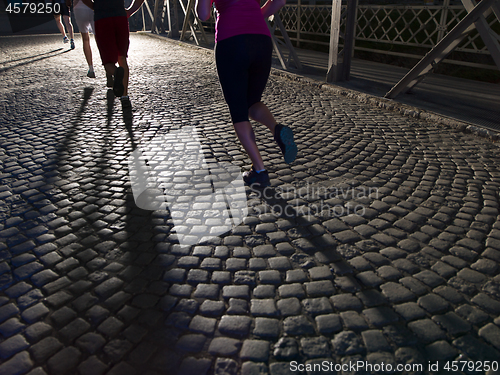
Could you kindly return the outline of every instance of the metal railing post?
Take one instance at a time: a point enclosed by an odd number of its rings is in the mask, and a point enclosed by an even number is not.
[[[328,82],[337,82],[338,78],[339,66],[339,61],[338,50],[340,33],[341,13],[341,0],[332,0],[332,12],[330,37],[329,52],[329,57],[327,73],[326,80]]]
[[[439,30],[437,39],[438,39],[436,43],[438,43],[445,35],[447,31],[447,20],[450,2],[450,0],[444,0],[443,7],[442,5],[442,10],[439,27],[440,28]]]
[[[301,27],[301,13],[302,1],[300,0],[298,0],[297,7],[297,47],[300,47],[300,43]]]
[[[142,18],[143,28],[142,26],[142,31],[146,31],[145,16],[144,11],[144,7],[141,7]]]
[[[171,7],[171,0],[167,0],[167,10],[168,18],[169,32],[169,36],[172,38],[179,38],[178,16],[177,15],[178,8],[177,7],[177,0],[173,1],[173,10]],[[172,15],[172,11],[174,12]]]
[[[358,0],[349,0],[347,7],[347,17],[346,21],[345,34],[343,56],[342,74],[341,79],[344,80],[349,80],[352,57],[353,57],[355,39],[356,27],[356,19],[358,3]]]
[[[159,34],[159,31],[157,25],[157,20],[159,5],[159,0],[155,0],[155,2],[153,12],[153,18],[152,23],[153,21],[152,29],[152,33],[156,33]]]

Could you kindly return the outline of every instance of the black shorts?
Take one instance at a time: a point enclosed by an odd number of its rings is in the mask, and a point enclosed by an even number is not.
[[[54,15],[61,15],[70,16],[70,12],[65,2],[61,3],[62,2],[52,0],[53,12]],[[54,4],[58,4],[58,5],[56,5]],[[59,5],[60,5],[60,7],[58,6]]]
[[[272,42],[270,36],[259,34],[241,34],[218,42],[215,48],[215,57],[219,79],[224,96],[229,108],[233,123],[235,123],[249,120],[248,111],[251,106],[261,101],[261,97],[266,85],[270,72],[272,60]]]

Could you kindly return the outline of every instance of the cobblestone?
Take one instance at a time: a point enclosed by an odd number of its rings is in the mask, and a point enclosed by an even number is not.
[[[33,362],[28,352],[21,352],[9,360],[0,365],[0,371],[1,371],[7,374],[20,374],[25,373],[33,368]]]
[[[26,340],[22,335],[16,335],[11,337],[4,341],[0,345],[0,357],[5,360],[22,351],[28,348],[30,344]]]
[[[394,303],[398,303],[405,302],[411,300],[415,298],[415,294],[403,286],[397,283],[390,282],[380,286],[383,295],[390,301]]]
[[[260,340],[244,340],[240,353],[240,358],[243,360],[249,360],[257,362],[266,362],[269,357],[269,350],[270,344],[268,341]]]
[[[369,352],[390,351],[390,346],[383,334],[382,331],[376,330],[367,330],[362,333],[363,340],[366,347]]]
[[[296,336],[310,334],[314,334],[314,327],[312,323],[304,316],[291,316],[293,317],[288,317],[284,319],[283,324],[283,328],[285,333],[289,335]]]
[[[189,334],[183,336],[177,341],[176,345],[176,349],[185,352],[192,352],[196,353],[201,351],[206,341],[206,336],[199,334]]]
[[[315,364],[325,359],[343,363],[359,360],[375,363],[418,363],[465,358],[475,361],[499,359],[500,280],[497,275],[500,253],[498,145],[476,136],[336,95],[330,85],[274,71],[263,97],[277,120],[292,127],[299,149],[298,160],[288,167],[264,126],[255,128],[277,197],[268,198],[247,188],[249,212],[242,224],[223,235],[189,247],[178,242],[186,227],[177,226],[169,210],[146,211],[136,207],[128,174],[128,156],[157,135],[167,135],[186,126],[196,126],[207,161],[226,161],[244,169],[250,162],[236,139],[219,86],[212,53],[180,43],[132,33],[130,51],[132,112],[127,114],[107,96],[103,70],[97,66],[97,80],[87,80],[81,53],[61,51],[58,35],[2,37],[0,100],[3,110],[0,131],[0,330],[0,373],[108,375],[149,374],[290,374],[289,360]],[[346,209],[361,204],[364,214],[316,212],[315,203]],[[286,203],[310,211],[310,216],[281,215],[276,210]],[[209,206],[202,200],[196,206],[204,213]],[[179,171],[178,181],[186,181],[185,171]],[[51,57],[35,60],[29,56],[39,54]]]
[[[395,314],[393,310],[386,306],[378,306],[363,310],[363,314],[369,323],[370,323],[376,327],[381,327],[398,321],[399,317]]]
[[[479,336],[483,338],[488,342],[492,344],[496,349],[500,349],[500,328],[493,324],[491,323],[479,330]]]
[[[226,334],[230,336],[245,336],[248,334],[252,321],[250,317],[244,316],[237,316],[223,315],[220,322],[218,328],[221,333]]]
[[[259,317],[255,319],[255,326],[252,332],[255,336],[262,338],[273,339],[278,337],[280,333],[280,325],[279,320],[275,319],[267,318],[259,318]]]
[[[336,335],[332,341],[333,351],[338,355],[350,355],[354,354],[361,353],[364,349],[360,340],[355,334],[354,332],[350,331],[345,331]]]
[[[215,355],[226,356],[232,356],[238,353],[240,350],[242,343],[240,340],[230,338],[226,338],[220,337],[222,338],[214,338],[211,342],[208,350],[211,354]]]
[[[427,315],[426,314],[425,310],[418,306],[418,304],[414,302],[407,302],[409,303],[405,303],[398,305],[394,306],[395,311],[400,315],[406,320],[409,321],[421,318],[422,318]]]
[[[432,321],[428,319],[417,320],[419,321],[409,322],[408,326],[419,338],[425,342],[430,343],[445,338],[444,332]]]

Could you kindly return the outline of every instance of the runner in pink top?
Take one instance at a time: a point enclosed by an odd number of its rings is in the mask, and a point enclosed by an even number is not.
[[[243,34],[261,34],[271,36],[267,25],[262,14],[259,0],[216,0],[215,3],[218,14],[216,25],[216,32],[215,39],[216,43],[233,36]]]
[[[265,19],[275,13],[285,4],[286,0],[269,0],[261,8],[259,0],[197,0],[196,11],[199,18],[204,21],[210,18],[212,5],[214,2],[217,12],[215,57],[219,79],[224,96],[229,108],[235,132],[252,162],[252,169],[243,175],[244,180],[248,185],[256,187],[270,186],[270,179],[257,146],[254,132],[250,122],[250,118],[268,127],[282,151],[286,163],[290,163],[295,160],[297,153],[297,147],[294,141],[291,128],[278,124],[266,105],[261,102],[261,97],[267,83],[271,67],[272,57],[272,40]]]

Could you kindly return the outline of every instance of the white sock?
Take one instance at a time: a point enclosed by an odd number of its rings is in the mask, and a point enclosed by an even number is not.
[[[128,94],[127,96],[121,96],[120,100],[125,100],[129,99],[129,98]]]
[[[93,65],[89,65],[89,71],[93,72],[94,70]]]

